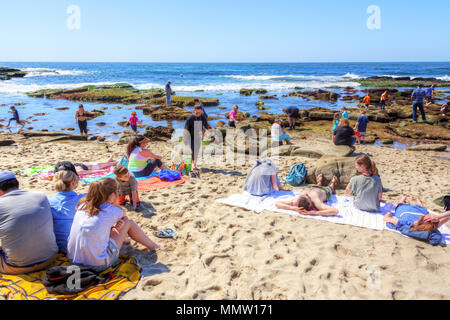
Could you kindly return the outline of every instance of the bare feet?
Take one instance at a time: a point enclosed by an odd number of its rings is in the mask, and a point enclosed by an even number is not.
[[[407,197],[408,197],[405,193],[401,198],[399,203],[403,204],[406,203]]]
[[[150,252],[154,250],[161,249],[163,248],[163,244],[154,243],[154,245],[152,247],[148,248],[147,248],[143,251]]]
[[[333,176],[333,177],[329,185],[327,186],[329,187],[334,191],[336,187],[336,184],[340,183],[339,182],[339,180],[337,176]]]
[[[384,221],[386,222],[390,222],[391,219],[393,215],[391,212],[389,212],[385,214],[383,218]]]
[[[323,184],[323,179],[324,177],[322,173],[320,173],[317,177],[317,185],[322,186]]]
[[[417,198],[417,203],[421,206],[423,207],[424,206],[422,200],[421,201],[420,197]]]

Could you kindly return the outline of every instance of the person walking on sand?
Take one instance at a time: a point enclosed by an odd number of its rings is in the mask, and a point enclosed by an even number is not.
[[[411,96],[411,98],[413,101],[413,122],[417,124],[417,107],[420,110],[423,122],[429,124],[431,123],[426,120],[426,118],[423,103],[426,93],[424,89],[423,88],[423,84],[419,83],[417,87],[413,92]]]
[[[22,126],[22,128],[23,128],[25,124],[19,119],[19,115],[17,110],[14,105],[9,108],[12,110],[8,111],[13,114],[13,117],[9,119],[9,121],[7,127],[8,129],[10,126],[11,121],[17,121],[15,122]]]
[[[172,90],[171,86],[171,82],[170,81],[166,84],[165,88],[166,96],[166,104],[168,107],[171,103]]]
[[[207,120],[203,115],[201,106],[196,106],[191,114],[187,119],[185,123],[184,138],[184,144],[190,145],[192,153],[192,170],[198,170],[197,163],[199,153],[202,142],[203,137],[206,129],[210,129],[210,125],[208,124]]]
[[[284,113],[287,115],[287,119],[289,126],[289,130],[295,130],[295,127],[297,119],[300,117],[299,114],[299,110],[297,107],[293,106],[290,107],[282,109],[283,113]]]
[[[356,132],[359,134],[356,134],[358,144],[361,144],[361,137],[363,141],[363,144],[365,144],[365,140],[367,128],[368,122],[369,124],[369,119],[366,115],[366,111],[365,110],[361,110],[361,114],[358,118],[354,128],[355,134]]]
[[[388,92],[387,90],[381,95],[380,102],[380,106],[381,110],[385,110],[386,104],[387,94],[388,96]]]
[[[75,114],[75,120],[78,124],[80,131],[80,135],[83,136],[83,135],[87,138],[88,136],[87,121],[95,114],[93,113],[85,110],[83,105],[81,104],[80,104],[78,109]]]

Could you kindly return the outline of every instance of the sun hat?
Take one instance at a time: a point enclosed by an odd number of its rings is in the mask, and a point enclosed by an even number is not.
[[[131,113],[132,115],[136,115],[137,114],[136,111],[132,111]]]
[[[8,170],[0,170],[0,183],[9,180],[16,179],[16,177],[14,173]]]

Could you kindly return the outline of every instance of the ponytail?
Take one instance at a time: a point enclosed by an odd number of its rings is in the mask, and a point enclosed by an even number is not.
[[[375,162],[371,160],[369,156],[365,155],[362,155],[357,157],[355,162],[361,166],[362,166],[365,168],[366,172],[370,174],[372,176],[376,174],[377,170]]]
[[[54,183],[54,187],[56,191],[60,192],[64,192],[71,191],[73,190],[71,185],[74,180],[78,185],[79,178],[74,172],[65,170],[64,171],[60,171],[56,172],[53,179]]]
[[[95,216],[99,214],[100,210],[100,206],[107,201],[109,197],[112,193],[117,192],[117,183],[115,179],[109,178],[105,178],[98,181],[93,181],[90,185],[88,193],[83,199],[81,199],[77,206],[77,210],[79,209],[87,211],[89,216]]]

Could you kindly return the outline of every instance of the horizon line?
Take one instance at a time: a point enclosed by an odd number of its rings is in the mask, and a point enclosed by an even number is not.
[[[178,63],[189,64],[204,64],[208,63],[215,64],[285,64],[308,63],[450,63],[450,61],[425,60],[423,61],[315,61],[301,62],[297,61],[297,62],[292,61],[288,62],[273,61],[259,62],[222,62],[218,61],[212,62],[189,62],[185,61],[181,62],[171,61],[43,61],[45,60],[37,61],[33,61],[0,61],[0,63],[159,63],[174,64]]]

